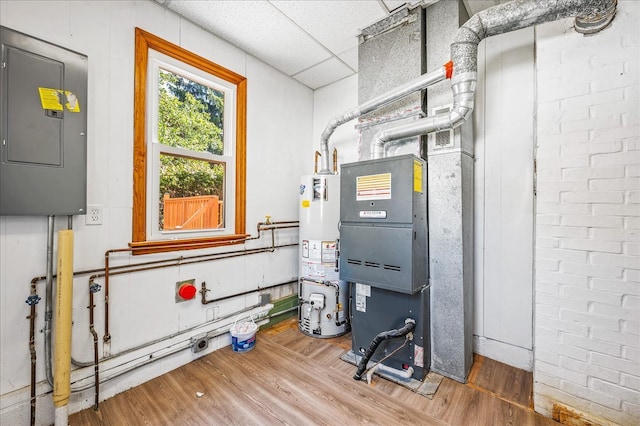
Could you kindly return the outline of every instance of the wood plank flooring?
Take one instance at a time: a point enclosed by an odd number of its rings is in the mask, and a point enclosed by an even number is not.
[[[552,420],[538,415],[528,408],[531,391],[530,374],[481,357],[476,359],[474,379],[467,386],[445,378],[434,398],[430,400],[374,375],[372,386],[351,379],[356,367],[338,359],[351,345],[349,335],[333,339],[318,339],[305,336],[298,331],[296,321],[291,320],[259,333],[255,350],[242,354],[233,353],[230,348],[224,348],[101,403],[99,411],[88,409],[70,416],[70,425],[333,425],[337,424],[400,425],[538,425],[557,424]],[[205,393],[197,398],[196,392]]]

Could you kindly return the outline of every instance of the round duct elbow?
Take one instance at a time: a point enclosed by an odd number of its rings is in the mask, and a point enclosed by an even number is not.
[[[604,3],[603,7],[592,10],[590,14],[586,15],[577,15],[574,22],[575,29],[578,33],[585,34],[594,34],[606,28],[611,22],[616,15],[617,0],[608,0],[600,3]]]

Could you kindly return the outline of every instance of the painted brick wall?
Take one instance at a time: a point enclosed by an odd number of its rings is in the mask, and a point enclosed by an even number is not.
[[[640,37],[640,2],[621,0],[613,25],[599,34],[585,37],[572,30],[573,20],[564,20],[537,27],[537,163],[535,317],[535,337],[534,394],[536,410],[550,416],[554,403],[558,402],[583,413],[586,418],[604,419],[620,424],[640,424]]]

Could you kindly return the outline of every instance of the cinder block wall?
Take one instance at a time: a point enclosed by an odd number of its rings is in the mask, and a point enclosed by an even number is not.
[[[550,416],[556,401],[577,411],[587,418],[604,419],[621,424],[638,424],[640,419],[640,39],[640,2],[620,0],[614,24],[602,33],[585,37],[572,30],[572,20],[565,20],[537,27],[537,163],[535,317],[535,339],[534,394],[536,410]]]

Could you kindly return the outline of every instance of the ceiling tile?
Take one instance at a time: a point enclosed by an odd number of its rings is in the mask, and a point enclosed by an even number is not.
[[[462,0],[470,16],[472,16],[477,13],[487,8],[492,7],[498,4],[506,2],[504,0]]]
[[[314,38],[334,53],[343,52],[357,46],[357,37],[360,30],[386,17],[387,13],[377,1],[338,1],[334,0],[316,1],[290,1],[272,0],[269,2],[295,22]]]
[[[292,75],[330,57],[330,53],[309,36],[267,1],[198,1],[172,0],[167,7],[222,38],[289,75]]]
[[[356,73],[348,67],[342,62],[336,58],[332,58],[295,75],[294,78],[314,90]]]
[[[355,71],[358,72],[358,48],[357,46],[353,48],[341,53],[337,54],[338,57],[348,65]]]
[[[405,5],[412,9],[419,5],[426,7],[434,3],[436,3],[440,0],[381,0],[389,10],[391,12]]]

